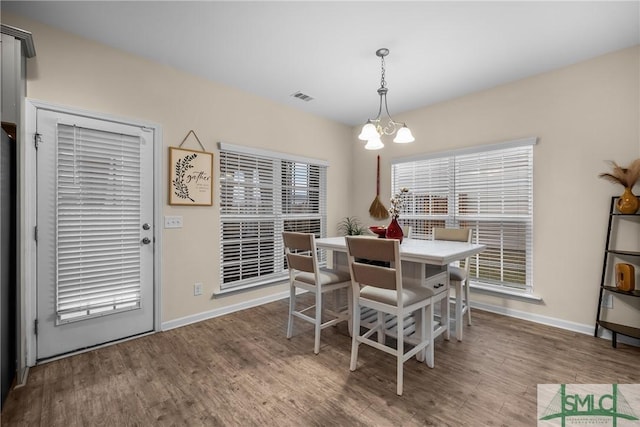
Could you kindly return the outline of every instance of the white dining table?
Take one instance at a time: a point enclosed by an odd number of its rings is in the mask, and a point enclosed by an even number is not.
[[[426,240],[405,238],[400,245],[400,256],[402,263],[402,269],[403,281],[417,285],[438,286],[444,283],[447,293],[450,287],[449,278],[449,265],[456,262],[477,254],[485,250],[486,245],[463,242],[436,240]],[[332,261],[334,268],[348,272],[346,239],[341,237],[316,238],[316,248],[331,250],[333,254]],[[461,295],[457,294],[456,299],[455,313],[456,337],[460,340],[462,336],[462,306]],[[449,339],[449,327],[444,328],[445,339]],[[374,235],[369,238],[378,238]],[[448,304],[448,297],[445,302]]]

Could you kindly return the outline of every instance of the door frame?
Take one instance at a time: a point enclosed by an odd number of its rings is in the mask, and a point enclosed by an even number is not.
[[[23,297],[21,303],[23,309],[21,342],[24,343],[24,349],[18,360],[24,360],[26,364],[25,368],[36,365],[36,346],[35,321],[37,314],[37,248],[35,240],[37,187],[36,174],[36,152],[35,143],[37,110],[47,110],[148,128],[153,130],[153,209],[154,227],[153,234],[154,244],[153,267],[153,305],[154,309],[153,322],[153,331],[158,332],[161,327],[161,298],[162,282],[161,271],[162,249],[162,202],[161,197],[163,184],[161,167],[163,142],[161,125],[155,123],[50,103],[38,100],[27,98],[25,105],[25,132],[20,149],[19,170],[20,192],[23,196],[21,222],[20,251],[23,255],[20,267],[22,279],[21,284]],[[67,356],[89,350],[81,350],[64,356]]]

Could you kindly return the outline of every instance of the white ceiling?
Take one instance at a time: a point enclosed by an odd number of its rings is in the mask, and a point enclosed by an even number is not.
[[[3,0],[0,4],[2,11],[21,15],[251,93],[350,125],[361,123],[377,113],[378,99],[376,91],[380,84],[380,60],[374,54],[379,47],[391,49],[385,63],[389,110],[393,115],[506,83],[640,43],[640,1],[566,2],[469,2],[435,1],[387,2],[290,1],[286,2],[204,1],[138,1],[120,2],[76,1],[12,2]],[[291,97],[297,90],[314,97],[314,101],[306,102]]]

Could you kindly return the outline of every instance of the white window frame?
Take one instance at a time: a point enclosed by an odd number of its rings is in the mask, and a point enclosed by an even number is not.
[[[220,291],[216,294],[222,294],[255,288],[284,280],[288,276],[281,234],[285,231],[313,232],[318,237],[325,237],[327,216],[326,197],[326,178],[328,162],[321,160],[220,142]],[[301,173],[294,184],[292,175],[288,175],[286,165],[313,170],[313,177]],[[295,204],[295,194],[302,196],[303,204]],[[247,230],[255,232],[249,238]],[[256,167],[251,171],[251,164],[255,162]],[[326,261],[321,253],[321,264]],[[305,208],[305,202],[309,202],[310,208]],[[237,168],[231,161],[239,162]],[[248,170],[253,178],[247,177]]]
[[[411,226],[413,238],[432,239],[432,227],[471,227],[474,231],[474,243],[486,244],[488,250],[471,258],[471,274],[470,283],[472,287],[508,294],[533,295],[533,146],[538,142],[536,137],[432,154],[392,159],[391,187],[393,195],[403,187],[407,187],[410,191],[398,221],[404,226]],[[505,228],[516,231],[516,236],[512,239],[512,244],[523,248],[525,253],[524,268],[516,282],[508,281],[504,271],[509,271],[505,240]],[[463,201],[465,196],[472,195],[474,183],[482,183],[483,189],[478,191],[477,197],[484,208],[464,213]],[[483,161],[486,157],[496,162],[498,172],[504,180],[502,184],[495,179],[495,173],[490,177],[487,168],[483,167]],[[504,198],[505,190],[513,197],[513,190],[518,192],[516,207],[504,207],[500,200]],[[478,182],[461,167],[474,162],[478,164]],[[508,181],[514,172],[522,183],[515,186]],[[492,185],[495,189],[497,198],[484,190]],[[515,156],[516,160],[513,164],[506,160],[509,156]],[[490,270],[495,279],[490,279],[488,274],[479,272]]]

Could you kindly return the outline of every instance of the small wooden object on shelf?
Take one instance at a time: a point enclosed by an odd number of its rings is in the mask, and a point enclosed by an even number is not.
[[[606,293],[616,294],[626,298],[631,298],[640,297],[640,291],[631,286],[620,286],[618,273],[621,271],[627,274],[634,274],[634,266],[640,266],[640,251],[621,250],[612,247],[612,236],[613,230],[617,229],[617,224],[613,223],[622,219],[629,219],[635,222],[636,226],[640,227],[640,214],[636,213],[626,214],[621,213],[616,209],[618,197],[612,197],[608,225],[599,295],[594,336],[598,336],[599,327],[609,330],[612,336],[612,347],[617,347],[617,334],[623,335],[634,338],[640,339],[640,325],[626,325],[600,319],[604,308],[602,305]],[[615,267],[615,272],[610,276],[614,278],[613,286],[607,285],[607,273]],[[622,257],[630,263],[628,264],[614,264],[615,256]],[[627,279],[632,283],[636,277]]]
[[[619,263],[615,265],[615,278],[616,286],[619,290],[624,291],[633,291],[635,288],[635,269],[633,265],[626,263]]]

